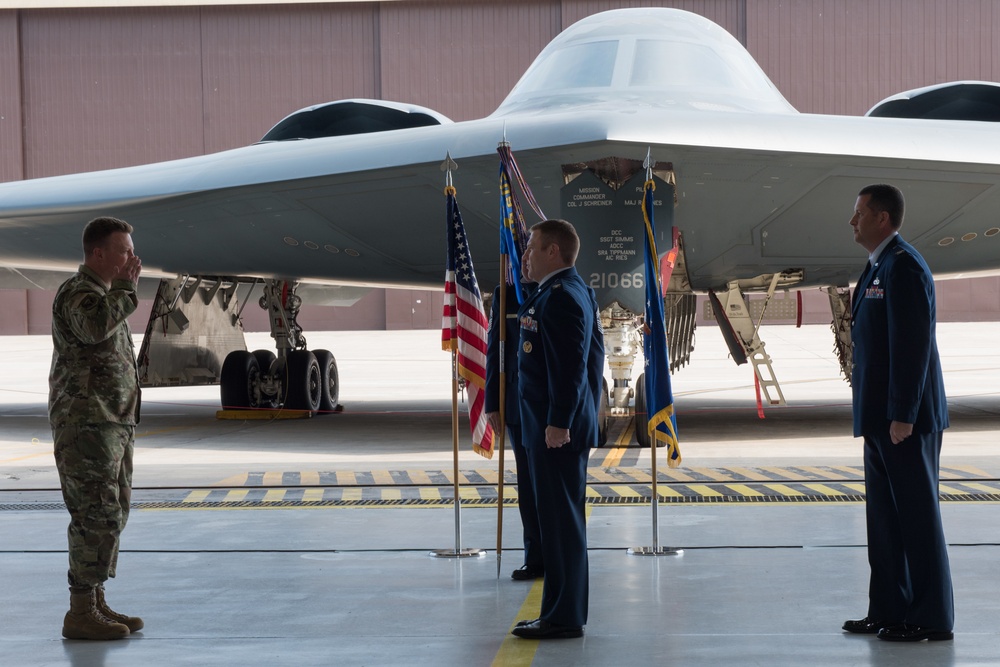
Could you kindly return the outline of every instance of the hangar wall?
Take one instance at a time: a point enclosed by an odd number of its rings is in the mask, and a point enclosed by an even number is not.
[[[951,79],[1000,80],[1000,52],[993,37],[1000,34],[1000,7],[992,0],[684,0],[659,2],[592,0],[399,0],[391,2],[182,7],[0,9],[0,181],[121,167],[224,150],[254,142],[285,115],[304,106],[337,99],[364,97],[410,102],[433,108],[457,121],[482,117],[493,111],[541,49],[562,29],[590,14],[619,7],[654,6],[675,7],[702,14],[723,26],[744,43],[788,100],[802,112],[858,115],[893,93]],[[305,307],[303,315],[312,329],[359,329],[437,327],[440,298],[435,292],[378,290],[352,307]],[[990,279],[939,282],[940,320],[995,320],[1000,313],[1000,282]],[[47,333],[51,292],[0,290],[0,333]],[[828,322],[825,296],[806,293],[806,321]],[[249,312],[247,328],[267,326]]]

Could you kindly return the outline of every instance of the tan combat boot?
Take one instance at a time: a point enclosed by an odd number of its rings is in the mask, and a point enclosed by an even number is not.
[[[98,612],[109,620],[119,624],[125,625],[131,633],[137,632],[144,627],[144,623],[141,618],[128,616],[114,611],[109,608],[105,599],[105,592],[103,586],[96,587],[96,608]]]
[[[110,640],[125,638],[130,634],[126,625],[108,620],[97,610],[95,588],[85,592],[75,592],[71,590],[70,610],[65,616],[62,634],[66,639]]]

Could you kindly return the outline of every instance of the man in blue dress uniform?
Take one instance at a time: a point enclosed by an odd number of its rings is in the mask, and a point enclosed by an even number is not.
[[[485,409],[494,432],[498,432],[502,426],[500,419],[500,327],[506,327],[503,353],[505,380],[504,396],[505,402],[504,419],[516,464],[519,514],[522,522],[524,551],[524,564],[513,572],[511,578],[515,580],[532,580],[542,577],[544,572],[539,525],[533,485],[527,459],[528,455],[523,445],[519,410],[517,360],[519,346],[518,303],[516,290],[512,287],[506,289],[505,323],[500,323],[500,286],[494,290],[488,338],[485,398]],[[521,288],[528,294],[528,284],[522,284]]]
[[[856,285],[852,305],[854,435],[864,437],[868,553],[871,572],[868,615],[863,619],[847,621],[842,628],[851,633],[876,634],[879,639],[891,641],[952,640],[954,617],[952,582],[939,505],[938,488],[942,432],[949,424],[942,374],[935,336],[935,296],[933,278],[921,255],[897,234],[903,220],[903,194],[892,185],[871,185],[860,191],[851,222],[856,242],[869,251],[869,264]]]
[[[519,399],[522,436],[536,498],[544,567],[544,584],[539,618],[518,623],[512,634],[529,639],[582,637],[587,618],[589,580],[585,509],[586,471],[590,448],[598,443],[598,406],[604,362],[603,339],[595,296],[574,268],[580,241],[572,224],[562,220],[547,220],[533,226],[522,262],[525,278],[538,283],[537,289],[519,308],[520,342],[518,351]]]

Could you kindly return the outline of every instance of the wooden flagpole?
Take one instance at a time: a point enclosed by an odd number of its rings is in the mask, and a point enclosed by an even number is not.
[[[506,412],[506,377],[507,373],[506,364],[506,331],[507,327],[506,298],[507,291],[506,278],[508,270],[509,258],[507,254],[501,252],[500,261],[500,277],[499,296],[500,300],[496,325],[499,329],[499,342],[498,359],[500,364],[498,401],[500,420],[500,433],[495,435],[499,452],[498,471],[497,540],[496,544],[497,564],[497,576],[499,580],[501,569],[504,495],[505,457]]]

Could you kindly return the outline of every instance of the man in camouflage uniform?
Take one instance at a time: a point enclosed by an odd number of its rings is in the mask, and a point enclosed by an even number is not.
[[[141,619],[112,612],[105,602],[103,583],[115,575],[120,535],[126,523],[130,506],[134,429],[139,417],[140,391],[131,333],[126,318],[137,309],[136,287],[142,264],[134,252],[130,224],[116,218],[100,217],[88,223],[83,233],[84,265],[59,288],[53,303],[52,332],[54,348],[50,377],[49,415],[54,439],[54,452],[64,500],[72,519],[68,527],[70,607],[64,621],[62,636],[72,639],[120,639],[144,627]]]

